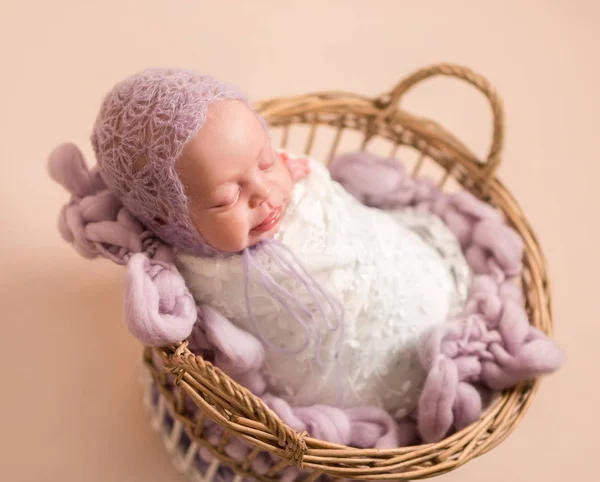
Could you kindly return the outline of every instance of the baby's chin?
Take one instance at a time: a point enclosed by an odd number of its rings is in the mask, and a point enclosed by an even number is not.
[[[258,234],[256,234],[251,231],[248,236],[248,246],[246,247],[251,247],[255,245],[264,240],[273,238],[278,232],[280,228],[280,222],[268,231]]]

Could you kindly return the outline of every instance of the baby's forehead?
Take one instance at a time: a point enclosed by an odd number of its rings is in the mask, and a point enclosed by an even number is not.
[[[200,139],[205,141],[211,145],[215,145],[223,149],[227,149],[243,151],[256,149],[258,144],[262,143],[266,133],[256,114],[245,104],[236,100],[229,100],[214,104],[209,108],[205,122],[198,134]]]
[[[184,148],[184,156],[192,158],[207,168],[216,168],[221,169],[243,165],[251,159],[256,159],[265,147],[268,139],[267,134],[255,114],[245,105],[236,101],[218,103],[210,110],[205,122],[202,127]]]

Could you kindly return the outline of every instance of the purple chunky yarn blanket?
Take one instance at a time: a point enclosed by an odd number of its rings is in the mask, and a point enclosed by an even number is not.
[[[466,192],[451,194],[441,192],[428,179],[411,179],[396,161],[382,159],[366,153],[349,154],[336,158],[330,167],[332,176],[364,204],[383,209],[414,207],[417,211],[438,215],[459,240],[474,277],[463,313],[428,332],[420,344],[420,360],[428,374],[415,415],[398,422],[381,409],[374,407],[344,409],[328,406],[294,407],[276,395],[266,392],[266,384],[260,373],[265,348],[255,336],[241,330],[209,306],[196,304],[174,264],[171,248],[161,243],[110,194],[95,169],[89,171],[79,150],[73,144],[64,144],[51,153],[48,164],[51,177],[71,192],[71,201],[60,211],[59,232],[84,258],[104,257],[126,266],[125,313],[129,330],[146,345],[160,346],[188,339],[192,350],[213,363],[265,401],[283,421],[298,431],[307,430],[311,436],[330,442],[364,448],[390,448],[422,442],[434,442],[476,421],[482,413],[485,395],[555,371],[563,363],[564,353],[541,331],[530,325],[524,306],[522,292],[516,281],[522,272],[523,242],[516,232],[506,225],[498,211]],[[241,457],[249,447],[233,439],[226,450]]]

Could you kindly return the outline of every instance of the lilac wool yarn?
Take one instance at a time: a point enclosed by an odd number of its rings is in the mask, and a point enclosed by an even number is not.
[[[375,407],[353,410],[322,406],[294,407],[266,391],[266,383],[260,374],[265,342],[241,331],[209,306],[197,306],[172,260],[171,246],[203,256],[220,254],[205,244],[187,217],[187,201],[175,170],[175,163],[185,145],[203,125],[210,104],[231,98],[249,103],[241,92],[208,76],[180,70],[148,69],[118,84],[105,98],[91,138],[100,169],[88,171],[80,152],[72,144],[59,147],[49,158],[50,175],[73,195],[60,214],[59,232],[86,257],[104,256],[127,267],[125,303],[127,324],[137,337],[149,345],[169,344],[188,338],[214,358],[214,363],[265,401],[289,426],[330,442],[380,448],[409,444],[417,432],[426,443],[436,441],[478,419],[484,406],[480,386],[498,391],[555,370],[563,363],[563,352],[544,334],[530,325],[519,288],[513,283],[523,270],[523,242],[494,209],[465,192],[444,194],[424,179],[411,179],[402,168],[362,152],[338,157],[331,165],[332,177],[365,204],[380,208],[410,207],[439,216],[458,239],[475,276],[464,311],[432,331],[419,342],[420,361],[428,376],[419,401],[417,421],[397,426],[388,414]],[[316,288],[314,280],[295,263],[288,266],[289,275],[299,281],[298,286],[318,295],[312,306],[327,306],[338,322],[331,327],[343,327],[343,312],[337,310],[338,303]],[[296,311],[296,292],[283,291],[264,277],[266,291],[293,315]],[[288,259],[276,243],[258,247],[282,263]],[[253,256],[255,248],[242,253],[255,274],[264,275]],[[316,322],[310,315],[297,321],[303,324]],[[167,244],[156,243],[146,228]]]
[[[395,207],[409,206],[438,215],[459,239],[475,276],[464,311],[426,334],[419,342],[420,361],[428,376],[420,398],[416,425],[411,419],[396,425],[387,413],[373,406],[358,410],[321,406],[295,407],[267,391],[267,384],[260,372],[264,357],[264,346],[252,334],[243,332],[210,306],[196,305],[180,274],[173,265],[169,245],[158,246],[153,256],[148,259],[145,230],[127,211],[108,195],[95,170],[89,171],[78,149],[71,144],[57,147],[49,159],[49,174],[72,194],[71,201],[60,211],[59,228],[61,235],[85,257],[103,256],[127,267],[125,302],[127,325],[137,338],[149,345],[170,344],[188,337],[192,351],[211,361],[262,399],[289,425],[297,430],[308,430],[326,441],[362,447],[386,448],[411,444],[416,433],[426,442],[439,441],[450,431],[463,428],[481,417],[486,389],[501,390],[523,381],[555,371],[564,362],[564,353],[553,341],[529,323],[520,288],[513,282],[522,272],[523,244],[494,209],[465,191],[454,194],[442,193],[431,183],[421,179],[411,179],[399,164],[392,171],[389,164],[362,152],[338,157],[332,165],[332,176],[343,184],[355,186],[354,195],[375,205]],[[355,182],[366,171],[371,172],[372,184]],[[384,195],[378,187],[391,180],[395,186]]]

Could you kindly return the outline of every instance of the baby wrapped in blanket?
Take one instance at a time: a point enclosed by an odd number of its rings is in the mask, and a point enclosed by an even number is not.
[[[484,253],[491,231],[484,223],[501,224],[494,210],[463,198],[439,198],[438,208],[460,207],[465,214],[444,220],[427,210],[409,208],[381,210],[360,203],[360,175],[341,186],[321,163],[274,149],[264,123],[237,89],[211,77],[186,70],[148,69],[117,84],[105,97],[91,138],[99,170],[88,174],[68,150],[55,153],[50,162],[51,175],[74,193],[73,201],[61,213],[61,233],[87,257],[100,254],[127,265],[133,274],[147,253],[148,231],[165,243],[144,266],[145,273],[126,294],[127,318],[131,330],[146,344],[165,345],[188,338],[196,321],[196,306],[211,306],[237,327],[237,334],[249,333],[265,347],[260,371],[261,393],[275,394],[295,406],[380,407],[399,419],[413,411],[421,395],[431,440],[442,437],[452,422],[447,413],[469,413],[460,420],[469,424],[478,416],[481,402],[465,404],[465,399],[477,400],[476,392],[455,386],[449,398],[443,380],[473,382],[485,375],[487,384],[499,389],[524,378],[556,369],[562,358],[557,351],[548,356],[550,343],[518,360],[520,346],[540,339],[541,333],[529,332],[526,317],[519,318],[523,325],[507,356],[482,353],[480,339],[476,342],[480,355],[466,356],[479,364],[478,371],[463,372],[468,363],[447,364],[463,351],[439,352],[445,333],[466,343],[473,333],[501,346],[507,333],[491,336],[478,329],[479,318],[501,316],[503,301],[488,305],[480,315],[478,303],[488,295],[517,301],[514,291],[501,283],[520,272],[520,244],[511,233],[501,232],[507,242]],[[164,294],[178,288],[179,278],[157,276],[173,258],[194,300],[170,298]],[[235,373],[235,354],[256,347],[243,337],[217,340],[220,348],[232,355],[228,365]],[[479,266],[477,274],[493,273],[496,281],[480,280],[473,285],[470,269],[460,250],[480,236],[470,255],[471,266]],[[470,283],[473,287],[468,324],[436,329],[464,310]],[[478,236],[465,219],[484,227]],[[424,334],[430,342],[425,349],[417,348]],[[421,393],[426,379],[432,381],[424,399]],[[103,208],[88,209],[94,202],[103,203]],[[452,220],[454,232],[445,226]]]
[[[417,355],[417,341],[424,331],[444,321],[464,304],[470,271],[456,239],[437,217],[418,215],[411,211],[388,212],[364,206],[332,179],[327,168],[312,159],[309,165],[310,173],[293,187],[290,200],[279,222],[273,226],[274,239],[294,253],[285,255],[283,260],[292,263],[297,259],[318,284],[340,303],[342,326],[331,326],[311,303],[310,293],[302,290],[301,280],[289,274],[266,256],[272,248],[267,246],[257,253],[257,262],[261,263],[270,277],[310,309],[315,324],[300,324],[268,293],[259,276],[251,276],[247,283],[244,274],[244,254],[225,257],[203,257],[183,252],[177,252],[178,267],[195,298],[216,308],[238,326],[251,333],[258,333],[269,347],[262,371],[269,384],[269,391],[280,395],[295,405],[324,404],[351,407],[377,405],[398,416],[406,415],[415,407],[425,375]],[[324,305],[325,317],[333,318],[335,307]],[[253,321],[248,315],[248,300]]]
[[[406,415],[415,407],[425,374],[417,359],[416,341],[424,331],[444,320],[465,301],[469,270],[457,241],[439,219],[402,212],[388,212],[364,206],[332,179],[327,169],[317,162],[275,151],[262,122],[234,89],[188,72],[151,70],[118,84],[103,104],[94,133],[94,145],[104,181],[142,222],[175,247],[177,265],[196,301],[213,306],[238,327],[260,337],[268,348],[262,370],[271,390],[296,405],[326,404],[350,407],[378,405],[397,415]]]

